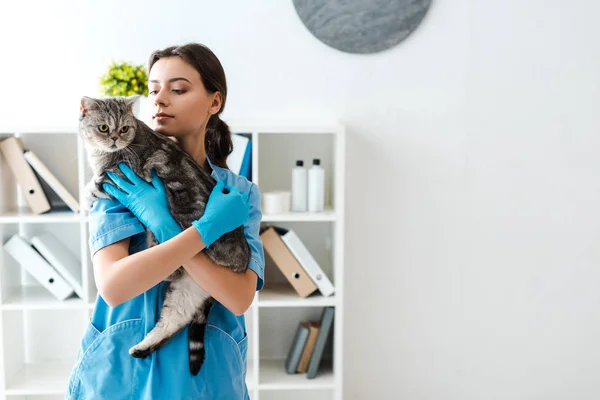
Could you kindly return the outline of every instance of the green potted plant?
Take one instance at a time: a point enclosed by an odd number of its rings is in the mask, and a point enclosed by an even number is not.
[[[117,62],[113,61],[109,66],[108,70],[100,79],[100,89],[103,96],[127,96],[140,95],[140,100],[134,104],[134,112],[137,118],[142,120],[147,123],[149,111],[147,106],[148,86],[148,74],[146,68],[143,64],[134,64],[126,62]]]

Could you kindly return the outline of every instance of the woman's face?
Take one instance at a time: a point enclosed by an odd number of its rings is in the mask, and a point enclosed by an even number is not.
[[[151,68],[149,76],[149,98],[152,109],[152,128],[157,132],[180,139],[189,135],[203,134],[210,116],[218,112],[221,106],[221,96],[219,92],[211,94],[207,92],[200,78],[199,72],[179,57],[166,57],[158,60]]]

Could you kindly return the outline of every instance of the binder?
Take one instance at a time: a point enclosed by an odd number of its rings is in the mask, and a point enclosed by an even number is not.
[[[280,270],[296,291],[302,297],[306,297],[317,290],[317,287],[282,240],[275,227],[268,227],[260,236],[264,249],[272,259],[274,263]]]
[[[282,230],[286,232],[281,235],[282,240],[286,245],[297,260],[304,270],[316,285],[320,292],[326,297],[332,295],[334,292],[334,287],[332,283],[300,239],[294,231],[290,230]]]
[[[43,232],[31,238],[30,242],[34,247],[65,280],[73,289],[80,298],[84,298],[82,282],[82,273],[81,266],[76,257],[56,236],[48,232]]]
[[[233,134],[231,135],[233,151],[228,155],[227,160],[227,165],[231,171],[239,175],[242,169],[242,165],[244,164],[244,160],[246,155],[246,151],[249,145],[250,141],[247,137],[237,134]]]
[[[250,182],[252,179],[251,159],[252,153],[252,143],[253,142],[249,141],[246,147],[246,148],[240,169],[239,175],[246,177]]]
[[[287,357],[286,356],[285,367],[288,374],[295,374],[297,369],[298,364],[303,351],[304,347],[309,335],[309,329],[305,327],[302,323],[299,323],[293,340],[290,346]]]
[[[43,286],[57,298],[60,300],[64,300],[74,293],[73,289],[68,284],[54,268],[23,238],[15,234],[5,243],[4,247],[9,254],[24,268]]]
[[[24,146],[20,138],[14,136],[5,139],[0,142],[0,151],[4,156],[20,187],[31,209],[34,214],[41,214],[50,210],[51,206],[42,187],[33,170],[24,157]]]
[[[320,321],[305,321],[301,324],[309,329],[309,334],[297,367],[296,372],[301,373],[306,373],[308,368],[309,362],[314,350],[319,331],[320,331]]]
[[[333,322],[334,314],[334,307],[324,307],[320,322],[320,328],[313,353],[310,359],[306,379],[311,379],[315,378],[322,358],[325,345]]]
[[[37,156],[37,155],[30,150],[26,150],[23,155],[26,160],[35,170],[39,175],[66,204],[72,211],[77,213],[80,211],[80,207],[79,203]]]

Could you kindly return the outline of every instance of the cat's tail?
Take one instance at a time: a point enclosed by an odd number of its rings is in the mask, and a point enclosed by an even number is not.
[[[189,357],[190,371],[194,376],[197,375],[201,368],[205,359],[204,335],[209,311],[213,303],[213,297],[208,297],[193,317],[188,330]]]

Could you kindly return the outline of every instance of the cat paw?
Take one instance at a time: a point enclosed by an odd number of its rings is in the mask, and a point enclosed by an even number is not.
[[[82,207],[88,211],[90,211],[92,207],[94,201],[99,198],[110,198],[109,195],[97,189],[97,186],[92,179],[84,188]]]
[[[149,355],[151,354],[151,349],[144,349],[138,346],[135,346],[130,349],[129,350],[129,354],[134,357],[137,358],[145,358]]]

